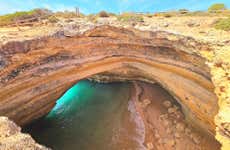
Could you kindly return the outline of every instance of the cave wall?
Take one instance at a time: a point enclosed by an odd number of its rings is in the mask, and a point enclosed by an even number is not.
[[[10,42],[0,47],[0,64],[1,68],[0,73],[0,115],[6,116],[13,120],[20,125],[25,124],[48,113],[53,107],[57,99],[68,89],[79,80],[93,76],[101,73],[105,73],[108,80],[116,80],[116,78],[121,78],[129,80],[141,80],[149,82],[157,82],[173,95],[183,107],[184,112],[189,120],[195,125],[212,134],[215,132],[215,128],[214,117],[218,111],[217,98],[213,92],[214,88],[210,78],[209,69],[205,63],[205,59],[198,55],[200,50],[209,50],[208,46],[199,42],[191,38],[160,31],[152,32],[142,32],[137,30],[131,29],[118,28],[109,26],[100,26],[86,32],[81,35],[77,35],[73,37],[54,36],[19,42]]]

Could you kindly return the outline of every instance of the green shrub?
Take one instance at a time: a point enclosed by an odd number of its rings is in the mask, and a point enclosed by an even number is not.
[[[164,15],[162,15],[166,18],[168,18],[172,17],[172,14],[168,13],[164,13]]]
[[[144,20],[143,16],[132,13],[124,13],[118,16],[118,20],[124,22],[143,22]]]
[[[226,31],[230,31],[230,16],[229,18],[223,19],[218,20],[214,25],[215,28],[218,29],[225,30]]]
[[[102,11],[98,13],[98,16],[101,17],[109,17],[109,15],[106,11]]]
[[[218,3],[211,5],[208,9],[209,12],[216,12],[225,10],[228,8],[224,5],[226,4],[221,3]]]
[[[46,9],[33,9],[35,10],[26,11],[14,12],[16,13],[8,14],[0,16],[0,26],[9,25],[17,22],[17,21],[29,19],[37,17],[47,16],[51,14],[51,11],[50,11]]]
[[[190,10],[184,9],[179,9],[179,13],[182,14],[187,14],[189,11]]]
[[[151,18],[153,17],[153,14],[149,13],[148,14],[147,12],[146,17]]]

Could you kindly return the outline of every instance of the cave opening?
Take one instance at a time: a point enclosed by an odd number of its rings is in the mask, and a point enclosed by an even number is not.
[[[123,101],[126,101],[125,110],[131,113],[129,109],[129,101],[134,99],[131,104],[135,105],[135,110],[141,118],[145,128],[145,137],[143,146],[151,149],[219,149],[220,145],[214,140],[215,130],[218,124],[213,120],[218,111],[218,100],[214,92],[214,86],[211,79],[210,70],[206,63],[207,60],[200,56],[200,50],[210,50],[206,45],[187,37],[161,32],[144,32],[106,26],[102,26],[88,31],[79,37],[63,38],[63,39],[52,37],[44,40],[43,45],[37,44],[37,40],[22,42],[15,42],[5,45],[2,50],[5,52],[4,57],[9,58],[9,65],[4,67],[1,74],[0,107],[0,114],[8,117],[21,126],[41,117],[38,121],[33,122],[25,131],[31,133],[39,143],[52,147],[49,142],[53,140],[53,144],[67,145],[62,143],[63,141],[70,141],[80,147],[79,143],[76,142],[76,137],[67,136],[66,140],[62,139],[57,142],[55,138],[63,138],[64,133],[58,133],[64,127],[71,129],[61,124],[58,119],[71,120],[69,115],[74,116],[76,108],[80,107],[83,112],[94,109],[85,109],[91,106],[85,103],[72,108],[74,104],[68,101],[63,101],[63,103],[59,103],[54,107],[56,101],[67,89],[77,81],[93,76],[105,77],[109,82],[123,79],[131,81],[138,80],[137,82],[128,82],[129,96]],[[101,116],[106,114],[103,108],[100,117],[92,117],[97,114],[93,112],[87,117],[81,117],[80,121],[92,118],[100,121]],[[60,123],[59,128],[54,130],[53,123],[49,126],[42,122],[51,118],[54,118],[54,123]],[[111,105],[117,101],[114,100],[120,93],[112,92],[117,94],[111,96],[107,101],[111,103],[106,108],[112,112]],[[84,137],[73,132],[85,145],[95,145],[86,140],[81,140]],[[86,102],[99,103],[93,95]],[[98,122],[84,121],[94,128]],[[81,128],[77,131],[82,131],[83,126],[88,130],[90,129],[82,124],[78,124]],[[44,133],[49,133],[53,127],[54,134],[45,135]],[[198,127],[206,131],[201,133],[197,132]],[[47,144],[39,140],[47,139]],[[20,64],[16,59],[14,58],[21,58]],[[87,94],[87,90],[78,93]],[[67,108],[68,111],[62,111],[62,108]],[[205,135],[208,132],[211,136],[211,138]],[[53,109],[46,117],[45,115],[53,108]],[[70,135],[70,129],[65,135]],[[106,92],[105,89],[96,91]],[[158,88],[161,88],[163,92],[159,92]],[[65,104],[71,108],[63,107]],[[117,110],[120,114],[121,107]],[[190,119],[188,124],[186,117]],[[44,138],[38,134],[44,134]],[[111,84],[100,84],[106,86]],[[54,117],[58,114],[61,117]],[[164,95],[161,99],[159,95]],[[197,125],[194,130],[193,125]],[[39,136],[35,136],[36,131]],[[144,81],[149,83],[138,82]],[[181,106],[176,102],[177,100]],[[110,119],[114,117],[107,117]],[[156,81],[159,85],[155,84]]]
[[[68,149],[69,150],[82,149],[87,150],[96,149],[105,150],[109,149],[114,150],[121,149],[144,150],[150,147],[158,149],[173,148],[177,143],[177,147],[186,148],[187,145],[192,148],[196,149],[198,145],[208,148],[216,148],[219,146],[214,139],[200,133],[186,122],[185,117],[178,102],[163,88],[158,83],[152,84],[138,81],[126,82],[101,83],[88,80],[81,80],[67,91],[62,97],[58,99],[53,109],[45,116],[24,127],[24,131],[31,134],[34,139],[39,143],[56,150]]]
[[[41,118],[26,126],[24,130],[32,135],[36,141],[53,149],[64,149],[73,150],[78,149],[87,150],[98,149],[102,150],[113,149],[145,149],[143,143],[144,137],[144,133],[143,125],[137,115],[134,107],[130,99],[130,83],[125,83],[117,82],[105,84],[95,82],[87,80],[81,80],[66,92],[57,102],[54,108],[49,113],[49,114]]]

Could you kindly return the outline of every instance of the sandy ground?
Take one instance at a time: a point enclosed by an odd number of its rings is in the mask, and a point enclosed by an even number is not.
[[[146,83],[140,82],[135,82],[134,87],[132,91],[135,99],[136,108],[141,115],[143,120],[144,120],[146,133],[145,140],[145,144],[148,150],[173,150],[177,149],[182,150],[216,150],[220,149],[220,145],[214,138],[196,130],[192,127],[187,124],[182,111],[179,104],[162,88],[159,85],[155,84],[154,85]]]

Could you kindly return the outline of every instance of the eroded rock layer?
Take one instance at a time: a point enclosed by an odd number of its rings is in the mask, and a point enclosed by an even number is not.
[[[72,37],[67,37],[57,36],[20,42],[10,42],[0,47],[0,115],[7,116],[20,125],[25,124],[48,113],[55,104],[56,100],[70,87],[79,80],[91,77],[98,74],[105,77],[104,81],[110,81],[119,79],[126,80],[141,80],[149,82],[157,82],[176,98],[181,105],[188,121],[213,135],[215,129],[214,118],[218,110],[217,99],[213,91],[214,87],[210,79],[209,70],[205,63],[205,59],[196,54],[201,50],[208,50],[207,46],[190,38],[172,34],[165,32],[143,32],[132,29],[117,28],[108,26],[99,26],[80,35]]]
[[[151,84],[138,81],[134,81],[132,89],[132,100],[134,101],[136,109],[139,113],[144,123],[145,129],[145,144],[148,150],[176,150],[174,149],[183,150],[220,150],[220,145],[213,136],[208,136],[196,130],[196,128],[191,127],[190,124],[187,124],[180,106],[163,88],[156,84]]]

